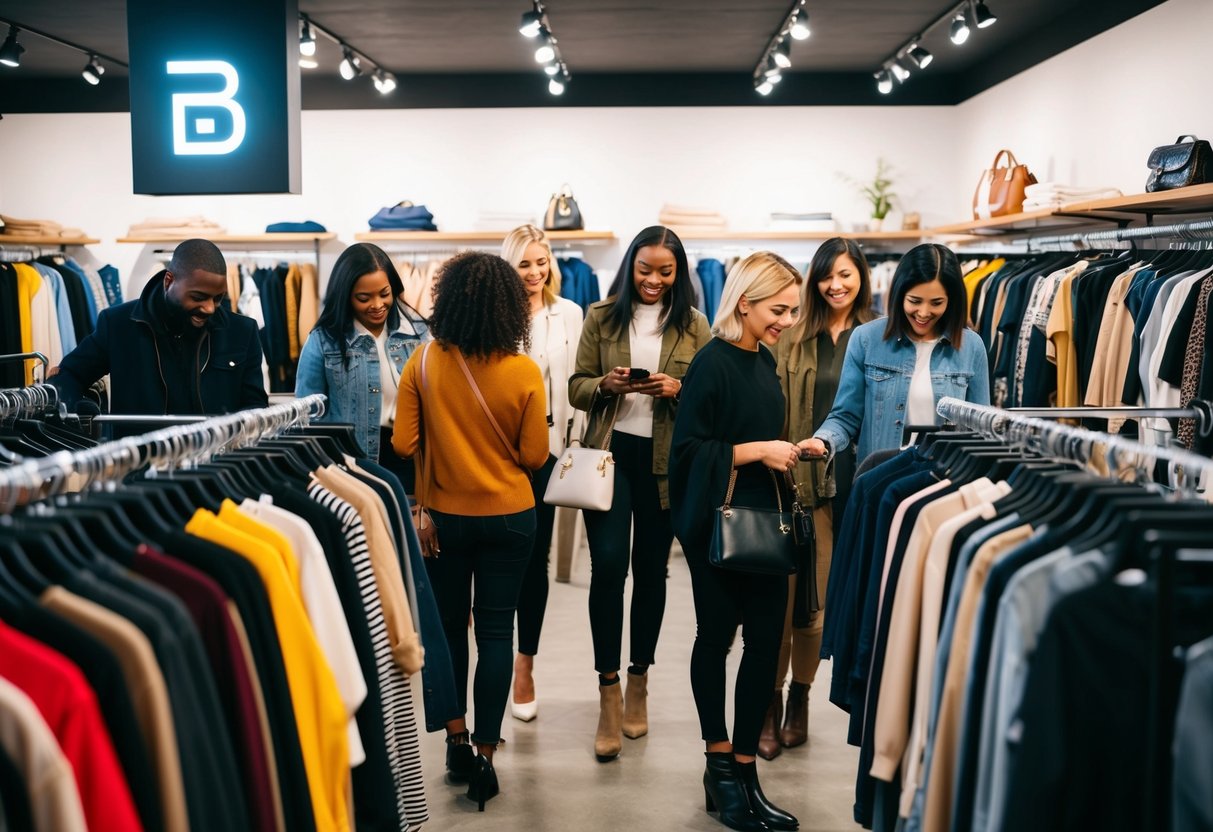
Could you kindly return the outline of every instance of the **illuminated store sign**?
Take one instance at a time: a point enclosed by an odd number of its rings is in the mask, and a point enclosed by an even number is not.
[[[128,0],[132,142],[134,193],[163,195],[176,194],[294,193],[300,192],[299,127],[299,72],[296,59],[298,32],[297,0],[261,0],[251,3],[234,0],[208,0],[205,6],[170,0]]]

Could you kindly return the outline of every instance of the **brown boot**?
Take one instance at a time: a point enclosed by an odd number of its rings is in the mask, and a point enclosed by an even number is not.
[[[622,721],[622,733],[629,738],[634,739],[644,736],[648,732],[647,709],[647,674],[634,674],[628,671]]]
[[[595,741],[595,754],[599,762],[609,762],[617,757],[622,747],[621,727],[623,707],[621,684],[617,681],[614,685],[599,685],[600,697],[600,714]]]
[[[773,760],[781,753],[782,749],[779,733],[779,726],[783,712],[783,703],[782,690],[776,690],[773,695],[764,720],[758,744],[758,755],[767,760]]]
[[[793,681],[789,687],[786,710],[780,736],[781,745],[789,748],[798,746],[807,742],[808,702],[809,686]]]

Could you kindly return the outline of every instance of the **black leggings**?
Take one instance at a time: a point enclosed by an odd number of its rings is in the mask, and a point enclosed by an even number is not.
[[[755,755],[761,728],[771,697],[771,681],[777,670],[787,598],[787,576],[769,576],[722,570],[707,563],[708,541],[704,540],[682,543],[691,575],[697,630],[690,665],[692,689],[699,716],[703,740],[710,743],[728,741],[725,712],[726,658],[734,639],[738,624],[742,626],[743,652],[735,684],[734,701],[733,750],[736,754]]]
[[[630,624],[630,663],[643,666],[653,664],[666,601],[666,569],[673,536],[669,509],[661,509],[657,478],[653,473],[653,439],[615,432],[610,443],[615,463],[615,483],[612,507],[606,512],[584,511],[592,568],[589,598],[589,609],[596,671],[603,674],[617,672],[621,665],[624,587],[630,562],[633,578]]]
[[[532,485],[535,498],[536,534],[518,602],[517,618],[518,652],[530,656],[537,655],[539,643],[549,592],[548,567],[555,517],[555,506],[542,502],[548,482],[557,461],[556,456],[551,456],[542,468],[535,472]]]

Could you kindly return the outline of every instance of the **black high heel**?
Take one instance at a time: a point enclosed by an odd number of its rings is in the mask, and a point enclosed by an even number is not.
[[[484,812],[486,802],[499,794],[499,782],[491,760],[482,754],[476,754],[473,770],[469,782],[467,794],[468,798],[478,803],[478,811]]]
[[[467,783],[472,775],[475,763],[476,753],[470,743],[469,733],[465,731],[457,734],[451,734],[446,737],[447,748],[446,753],[446,765],[449,782],[458,784]]]
[[[707,761],[704,776],[705,808],[707,812],[718,812],[718,819],[726,826],[740,832],[768,832],[771,828],[749,805],[746,794],[735,768],[734,758],[732,752],[706,752],[705,756]]]
[[[734,767],[751,809],[773,830],[784,832],[794,832],[799,829],[799,822],[796,817],[776,806],[767,799],[758,780],[756,762],[740,763],[735,762]]]

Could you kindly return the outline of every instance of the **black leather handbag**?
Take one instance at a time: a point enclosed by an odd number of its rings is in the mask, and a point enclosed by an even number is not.
[[[1146,192],[1155,192],[1207,183],[1213,178],[1213,148],[1207,140],[1198,139],[1193,135],[1183,135],[1178,137],[1175,144],[1156,147],[1151,153],[1147,163],[1150,170],[1146,185]]]
[[[798,559],[798,537],[795,523],[805,516],[795,500],[791,511],[784,511],[782,497],[773,471],[771,475],[777,498],[777,510],[731,506],[737,471],[733,468],[723,505],[715,513],[713,530],[708,556],[711,565],[727,570],[766,575],[789,575],[797,571]]]
[[[580,230],[585,229],[581,212],[569,185],[565,184],[559,192],[551,196],[545,215],[544,224],[544,230]]]

